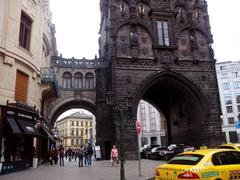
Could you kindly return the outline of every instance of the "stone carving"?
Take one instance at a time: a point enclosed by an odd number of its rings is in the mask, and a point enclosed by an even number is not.
[[[141,41],[144,45],[147,41],[147,37],[146,36],[142,36],[141,39]]]
[[[120,38],[122,42],[125,42],[127,38],[126,36],[122,35],[121,34]]]
[[[193,30],[190,30],[189,33],[189,37],[190,47],[192,51],[195,49],[199,48],[198,47],[196,38],[195,33]]]
[[[130,35],[130,41],[132,46],[138,46],[138,37],[137,32],[131,32]]]
[[[152,2],[153,6],[154,6],[160,9],[166,9],[164,10],[169,9],[170,9],[170,1],[168,0],[152,0]]]

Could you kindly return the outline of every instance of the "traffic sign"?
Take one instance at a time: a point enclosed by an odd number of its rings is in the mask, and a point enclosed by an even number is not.
[[[240,120],[236,121],[235,127],[238,129],[240,129]]]

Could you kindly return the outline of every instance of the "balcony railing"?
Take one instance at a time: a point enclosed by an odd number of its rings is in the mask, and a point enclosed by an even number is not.
[[[52,68],[43,67],[42,69],[41,67],[41,72],[42,82],[45,83],[53,83],[54,86],[57,94],[58,96],[59,92],[58,93],[59,89],[58,82],[57,80],[55,70]]]

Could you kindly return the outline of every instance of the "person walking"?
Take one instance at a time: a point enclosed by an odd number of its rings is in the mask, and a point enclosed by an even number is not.
[[[118,150],[114,144],[113,147],[111,151],[111,157],[110,157],[112,162],[112,166],[116,166],[118,159]]]
[[[70,147],[68,150],[68,155],[69,161],[70,163],[72,158],[73,152],[71,148]]]
[[[86,144],[83,148],[83,152],[84,158],[83,156],[84,161],[84,165],[87,166],[87,146]]]
[[[51,147],[50,154],[50,164],[52,165],[56,160],[55,161],[56,157],[56,151],[55,147]]]
[[[60,164],[60,166],[64,166],[64,149],[62,145],[60,145],[59,150]]]
[[[84,149],[82,145],[81,146],[78,152],[79,163],[79,167],[83,167],[83,163]]]
[[[87,163],[90,167],[92,165],[92,161],[93,149],[91,144],[88,144],[87,151]]]

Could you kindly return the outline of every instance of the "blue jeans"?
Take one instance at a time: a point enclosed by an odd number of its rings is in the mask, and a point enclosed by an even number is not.
[[[92,155],[87,155],[87,164],[91,166],[92,164]]]

